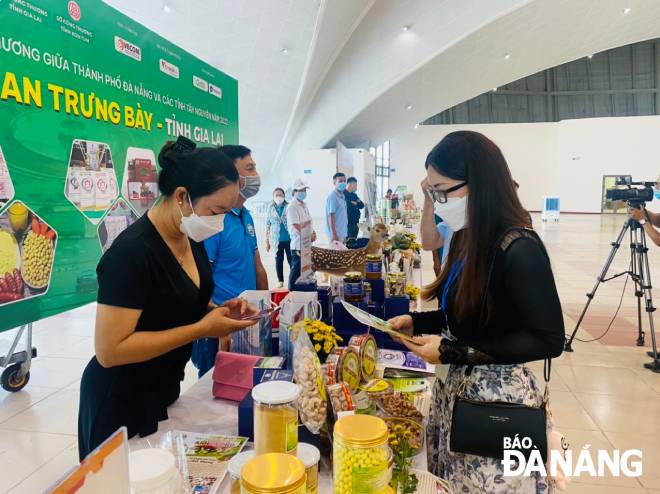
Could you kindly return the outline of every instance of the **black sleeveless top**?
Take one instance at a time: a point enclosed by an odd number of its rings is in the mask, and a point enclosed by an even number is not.
[[[196,323],[205,315],[213,288],[212,272],[203,243],[191,242],[192,251],[200,277],[200,288],[197,287],[180,265],[146,214],[121,234],[101,259],[97,267],[99,304],[143,310],[136,327],[136,331],[159,331]],[[84,457],[121,426],[127,426],[129,437],[136,435],[149,435],[157,430],[159,421],[167,419],[167,407],[178,398],[186,364],[191,355],[192,344],[187,344],[149,361],[103,368],[94,356],[85,369],[81,383],[78,432],[80,458]]]

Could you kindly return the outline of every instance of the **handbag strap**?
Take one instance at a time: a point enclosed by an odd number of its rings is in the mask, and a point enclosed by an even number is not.
[[[480,307],[478,328],[481,328],[489,289],[494,269],[496,254],[497,256],[497,249],[501,247],[504,252],[510,246],[511,242],[504,247],[502,245],[507,236],[516,231],[524,231],[533,234],[540,241],[539,237],[533,229],[525,227],[511,227],[504,231],[498,238],[494,245],[484,291],[482,298]],[[551,358],[544,359],[544,370],[543,375],[545,383],[544,390],[544,394],[542,406],[547,404],[549,396],[549,385],[551,373]],[[474,365],[467,365],[465,370],[464,375],[459,387],[457,397],[463,397],[465,391],[471,374],[473,369]],[[544,250],[547,257],[547,252]]]

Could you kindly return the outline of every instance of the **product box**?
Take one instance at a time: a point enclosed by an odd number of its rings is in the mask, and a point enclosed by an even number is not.
[[[385,280],[381,279],[375,280],[365,280],[371,284],[372,292],[372,300],[374,304],[379,305],[383,305],[385,300]]]
[[[333,303],[333,325],[340,334],[361,334],[367,332],[367,326],[359,322],[350,314],[345,309],[341,301]],[[359,308],[366,311],[368,308],[367,304],[362,302],[355,305]]]
[[[267,374],[272,375],[274,371],[279,371],[285,368],[286,361],[283,357],[279,357],[265,357],[255,364],[253,371],[253,386],[265,381],[263,381],[265,375]],[[281,379],[269,378],[265,380],[289,380],[283,374]]]
[[[319,286],[317,289],[318,299],[321,309],[321,321],[328,325],[332,325],[333,317],[332,291],[330,286]]]
[[[404,296],[405,297],[386,297],[384,305],[385,309],[385,319],[389,319],[401,315],[408,314],[410,311],[410,301],[408,297]]]

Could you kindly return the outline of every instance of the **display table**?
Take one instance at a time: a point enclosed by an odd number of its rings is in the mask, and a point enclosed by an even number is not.
[[[214,399],[211,393],[212,385],[212,372],[207,372],[205,376],[196,383],[177,400],[168,410],[169,419],[159,423],[158,432],[143,438],[136,436],[129,441],[132,450],[159,446],[162,435],[169,431],[176,430],[212,434],[238,435],[238,404],[230,401]],[[319,494],[328,494],[332,493],[332,476],[327,464],[322,459],[321,470],[319,474]],[[426,470],[426,455],[424,450],[416,457],[414,467],[421,470]],[[220,493],[229,493],[230,482],[227,474],[221,487]]]

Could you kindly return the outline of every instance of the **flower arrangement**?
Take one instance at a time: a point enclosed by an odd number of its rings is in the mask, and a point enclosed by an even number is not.
[[[334,327],[326,324],[319,320],[311,320],[307,318],[304,321],[304,326],[307,333],[321,362],[324,363],[327,357],[338,343],[344,341],[336,332]]]
[[[421,291],[420,288],[411,283],[408,283],[405,290],[407,296],[412,300],[417,300],[418,297]]]
[[[391,485],[395,492],[399,494],[413,494],[417,491],[418,479],[416,475],[410,473],[413,459],[413,448],[411,444],[412,433],[400,425],[396,424],[393,428],[389,438],[389,444],[392,450],[394,457],[394,464]]]

